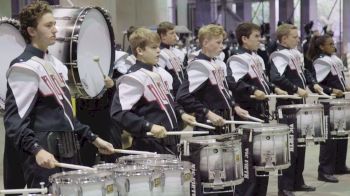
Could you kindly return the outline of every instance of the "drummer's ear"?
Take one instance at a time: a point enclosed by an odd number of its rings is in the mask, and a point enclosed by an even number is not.
[[[34,27],[27,27],[27,31],[30,36],[33,37],[34,37],[36,32]]]
[[[137,55],[141,55],[142,57],[143,53],[143,50],[139,47],[136,48]]]

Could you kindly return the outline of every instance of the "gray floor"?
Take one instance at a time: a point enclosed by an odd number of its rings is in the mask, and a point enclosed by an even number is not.
[[[317,181],[317,168],[318,162],[319,146],[307,146],[306,158],[305,169],[304,174],[305,180],[308,185],[316,186],[318,191],[310,193],[302,192],[297,192],[296,195],[301,196],[299,195],[311,196],[315,195],[320,196],[350,196],[350,175],[346,175],[338,176],[340,183],[334,184]],[[270,177],[269,186],[268,196],[277,196],[277,177],[275,176]],[[0,183],[0,188],[3,189],[3,180],[2,182],[3,167],[2,162],[3,156],[0,157],[0,176],[1,174]],[[3,123],[3,119],[0,115],[0,135],[4,136],[4,130]],[[4,137],[2,137],[0,137],[0,144],[1,142],[0,151],[1,155],[3,154]],[[348,152],[347,162],[350,167],[350,146]]]

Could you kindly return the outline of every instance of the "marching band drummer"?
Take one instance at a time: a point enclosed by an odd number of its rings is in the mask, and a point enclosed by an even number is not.
[[[199,31],[199,41],[202,49],[198,56],[194,60],[190,62],[187,68],[188,79],[185,80],[181,85],[177,93],[176,99],[178,103],[182,105],[187,112],[194,113],[198,122],[206,123],[207,119],[216,126],[216,130],[210,134],[219,134],[231,132],[231,127],[227,125],[225,127],[225,119],[232,119],[232,107],[239,116],[246,116],[248,112],[235,105],[233,98],[230,93],[227,84],[225,76],[227,75],[225,63],[214,58],[219,55],[223,47],[223,39],[225,38],[226,34],[222,26],[210,24],[211,25],[203,26]]]
[[[159,66],[163,68],[168,72],[170,73],[173,78],[173,83],[172,92],[175,97],[179,87],[182,83],[186,77],[186,73],[184,69],[183,62],[184,57],[181,56],[179,51],[173,46],[177,43],[177,36],[175,30],[175,25],[169,22],[163,22],[158,25],[157,32],[160,37],[161,41],[160,48],[161,49],[160,56],[158,63]]]
[[[271,82],[288,92],[288,94],[293,94],[295,93],[304,98],[307,97],[306,85],[309,84],[310,89],[320,93],[324,90],[317,84],[317,82],[308,70],[304,70],[303,66],[302,55],[296,48],[299,42],[298,30],[296,26],[288,24],[283,24],[278,27],[276,34],[279,42],[277,46],[277,50],[270,55],[271,68],[270,73]],[[305,147],[297,147],[291,154],[291,166],[287,169],[283,170],[283,175],[279,177],[278,183],[279,191],[279,195],[284,196],[294,195],[293,191],[315,191],[315,187],[305,185],[302,173],[303,173],[305,161]],[[277,99],[276,108],[281,105],[300,104],[304,103],[304,99],[300,100],[284,99]],[[294,134],[295,137],[298,134]]]
[[[312,38],[308,52],[308,57],[313,63],[313,69],[315,77],[324,90],[325,93],[329,94],[334,94],[338,97],[343,97],[343,92],[350,90],[349,86],[346,85],[344,74],[338,64],[338,60],[334,56],[335,51],[334,42],[331,36],[326,34],[319,36],[315,36]],[[320,151],[318,173],[318,180],[328,182],[336,183],[339,181],[333,174],[350,174],[350,169],[346,165],[346,160],[348,139],[335,140],[331,139],[327,139],[325,143],[320,143]]]
[[[70,163],[78,163],[78,142],[76,137],[76,133],[81,142],[90,141],[104,154],[113,154],[113,146],[109,143],[101,139],[91,132],[89,127],[78,122],[73,116],[72,107],[70,101],[71,96],[65,80],[67,80],[67,68],[58,59],[47,53],[48,46],[55,43],[55,35],[57,31],[52,11],[48,4],[42,1],[35,1],[27,6],[20,12],[19,17],[21,25],[21,31],[28,44],[25,50],[20,56],[13,60],[7,73],[8,87],[4,120],[6,134],[19,150],[23,152],[23,166],[25,178],[28,187],[40,187],[40,182],[45,182],[47,186],[49,176],[62,170],[55,168],[55,164],[59,161]],[[65,146],[65,149],[58,150],[58,145]],[[15,156],[13,155],[5,154],[5,156]]]
[[[260,44],[260,27],[256,24],[247,22],[247,23],[240,23],[236,29],[236,36],[240,47],[235,55],[231,56],[228,60],[228,67],[229,73],[228,77],[234,77],[228,80],[236,80],[238,83],[234,86],[230,85],[230,89],[234,92],[236,103],[249,112],[253,116],[261,118],[267,123],[269,122],[269,111],[268,100],[265,95],[269,94],[273,91],[277,94],[282,95],[286,95],[287,93],[269,82],[264,71],[264,67],[265,67],[263,59],[255,53],[258,49]],[[259,195],[263,196],[267,194],[268,180],[268,173],[264,172],[259,172],[260,175],[267,175],[267,177],[250,177],[250,179],[246,179],[242,184],[237,187],[239,196]],[[250,98],[250,95],[256,95],[254,99]],[[245,119],[238,116],[238,119],[245,120]],[[253,167],[253,164],[248,166]]]
[[[116,81],[116,92],[114,96],[111,111],[111,116],[115,123],[120,125],[134,137],[132,145],[132,149],[143,150],[165,154],[177,154],[177,145],[179,141],[177,136],[169,136],[165,138],[167,131],[172,131],[179,130],[178,124],[180,119],[189,124],[195,123],[195,117],[185,113],[183,109],[174,101],[170,91],[172,87],[172,76],[160,67],[156,66],[159,57],[160,49],[159,50],[160,40],[158,34],[144,28],[139,28],[130,36],[130,44],[133,52],[137,60],[135,65],[130,68],[127,74],[123,76]],[[154,137],[146,136],[146,132],[151,132]]]

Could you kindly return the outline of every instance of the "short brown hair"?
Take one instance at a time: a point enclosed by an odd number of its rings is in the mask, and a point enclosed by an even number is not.
[[[226,33],[223,27],[219,25],[211,24],[201,27],[198,33],[198,37],[200,45],[202,45],[205,38],[206,39],[210,39],[214,37],[217,37],[221,35],[222,35],[224,39],[226,37]]]
[[[154,43],[160,44],[160,38],[158,34],[148,29],[141,27],[140,27],[132,33],[129,40],[131,49],[134,55],[137,57],[136,47],[137,49],[138,47],[144,50],[146,46],[147,46]]]
[[[168,31],[173,30],[175,29],[175,25],[173,23],[165,21],[166,22],[162,22],[158,25],[157,29],[157,33],[159,34],[159,36],[166,34]]]
[[[260,32],[261,30],[259,26],[253,23],[249,22],[246,22],[239,24],[236,29],[235,34],[236,32],[236,37],[239,45],[243,45],[242,37],[244,36],[248,38],[253,32],[255,30]]]
[[[288,36],[291,31],[291,30],[296,29],[298,28],[294,25],[288,24],[283,24],[278,27],[276,32],[277,40],[281,42],[282,41],[282,37],[284,36]]]
[[[48,13],[52,13],[52,10],[47,2],[45,1],[38,0],[30,4],[23,8],[19,14],[19,19],[21,26],[20,31],[27,43],[31,43],[31,38],[29,34],[28,33],[27,28],[30,27],[36,28],[38,24],[39,19],[45,14]]]

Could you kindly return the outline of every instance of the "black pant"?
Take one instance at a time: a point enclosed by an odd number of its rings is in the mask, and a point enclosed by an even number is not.
[[[278,186],[279,190],[288,190],[292,191],[300,187],[305,184],[302,173],[303,173],[305,160],[305,148],[303,147],[298,147],[294,148],[294,152],[291,153],[291,166],[288,168],[282,171],[282,176],[278,176]],[[293,144],[296,145],[296,143]]]
[[[335,140],[327,139],[325,143],[321,143],[320,146],[319,165],[318,170],[319,174],[328,174],[333,175],[335,171],[344,169],[346,166],[346,159],[347,151],[348,139],[340,140]]]
[[[288,120],[285,122],[287,125],[294,124],[294,150],[291,154],[291,166],[288,168],[282,171],[282,176],[278,176],[278,186],[279,190],[288,190],[292,191],[298,188],[300,188],[300,186],[305,184],[303,177],[303,173],[305,161],[305,148],[303,147],[297,147],[297,145],[296,122],[292,119],[285,119],[285,118],[282,120]],[[283,105],[298,104],[303,104],[303,100],[284,100],[278,99],[276,103],[276,108],[279,106]]]
[[[4,188],[7,189],[22,189],[24,188],[26,184],[24,179],[24,175],[22,167],[23,167],[23,154],[21,153],[16,149],[15,148],[13,143],[5,136],[4,156],[3,157],[3,174]]]

